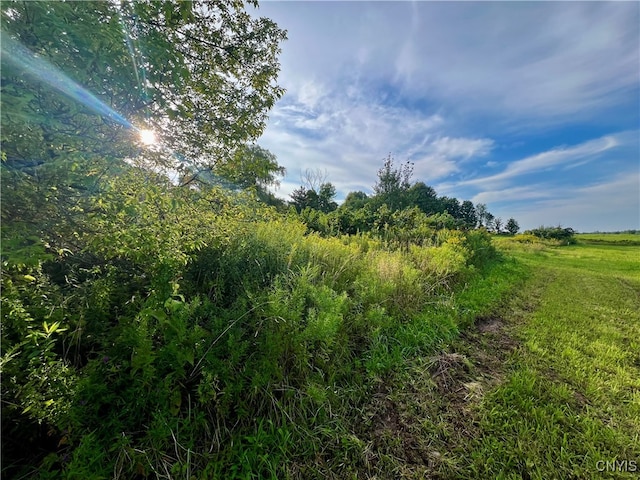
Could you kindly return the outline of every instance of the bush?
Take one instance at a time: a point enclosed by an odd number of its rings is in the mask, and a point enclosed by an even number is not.
[[[478,230],[472,230],[465,233],[464,245],[468,249],[469,253],[468,263],[478,268],[481,268],[487,265],[497,257],[497,252],[492,242],[491,236],[485,229],[480,229]]]
[[[555,240],[562,244],[567,245],[576,243],[574,236],[576,232],[571,228],[562,228],[561,226],[553,227],[546,227],[542,226],[536,229],[525,231],[525,235],[529,234],[545,240]]]

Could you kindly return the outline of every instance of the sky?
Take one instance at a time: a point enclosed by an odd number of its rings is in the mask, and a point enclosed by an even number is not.
[[[287,172],[276,194],[284,198],[302,184],[305,171],[322,172],[337,189],[339,202],[351,191],[371,192],[386,156],[392,155],[396,163],[414,162],[414,181],[423,181],[439,194],[486,204],[490,212],[501,219],[515,218],[523,230],[544,225],[570,227],[582,232],[640,229],[640,2],[308,2],[263,0],[254,15],[269,17],[289,33],[282,47],[279,83],[287,91],[270,113],[267,127],[257,143],[274,153]]]

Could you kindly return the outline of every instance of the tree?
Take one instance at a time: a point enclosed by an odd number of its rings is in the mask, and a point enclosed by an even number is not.
[[[277,211],[282,213],[286,213],[288,209],[287,202],[283,199],[277,196],[273,193],[269,191],[263,191],[265,192],[258,191],[257,194],[258,199],[265,204],[271,206],[276,207]]]
[[[337,203],[333,201],[336,195],[336,189],[334,185],[329,182],[324,183],[320,186],[320,190],[318,194],[318,208],[323,212],[328,213],[334,210],[338,207]]]
[[[96,117],[85,128],[87,106],[52,94],[52,88],[41,80],[34,85],[33,76],[24,75],[24,63],[17,59],[20,44],[68,75],[124,117],[125,121],[139,127],[153,128],[166,146],[180,154],[180,158],[170,158],[176,166],[186,159],[200,166],[211,167],[231,149],[258,137],[264,128],[267,112],[285,91],[274,83],[279,70],[278,55],[286,33],[269,19],[250,17],[242,3],[232,0],[159,3],[148,0],[135,2],[2,2],[3,27],[16,48],[3,51],[3,105],[7,95],[18,99],[20,113],[38,116],[56,117],[62,121],[56,126],[78,138],[99,139],[103,149],[109,149],[113,143],[99,133],[112,133],[115,121]],[[119,143],[131,144],[131,131],[124,128]],[[10,124],[21,117],[10,115]],[[14,109],[3,110],[3,118]],[[248,4],[257,6],[257,1],[249,0]],[[78,126],[85,135],[77,135]],[[54,148],[59,148],[59,142],[53,142]],[[39,121],[39,129],[46,130]]]
[[[300,186],[300,187],[294,190],[290,195],[291,201],[290,203],[295,207],[297,212],[299,213],[303,210],[308,207],[313,208],[317,208],[317,194],[312,190],[308,190],[304,186]]]
[[[334,210],[339,206],[333,200],[336,194],[336,187],[331,183],[326,181],[327,177],[327,172],[319,169],[313,170],[307,169],[302,176],[303,185],[292,192],[290,196],[292,200],[291,202],[296,208],[299,213],[307,207],[327,213]]]
[[[541,226],[536,229],[526,231],[525,234],[531,234],[539,238],[556,240],[568,245],[576,242],[574,236],[576,232],[572,227],[563,228],[560,224],[556,227],[549,227]]]
[[[429,215],[442,212],[441,205],[438,200],[436,192],[432,187],[427,185],[423,182],[417,182],[409,188],[408,195],[410,204],[416,206],[427,215]]]
[[[159,2],[149,0],[137,2],[2,2],[2,145],[2,218],[4,226],[22,224],[20,236],[35,235],[68,248],[69,233],[79,230],[87,197],[95,193],[105,178],[129,168],[127,162],[142,158],[190,173],[210,169],[231,158],[235,149],[256,138],[264,129],[267,111],[284,92],[274,83],[279,69],[277,56],[286,34],[269,19],[251,17],[236,0],[180,2]],[[136,138],[139,128],[153,128],[162,142],[162,147],[144,148]]]
[[[312,188],[306,188],[305,186],[301,186],[290,194],[291,202],[299,213],[308,208],[321,211],[325,213],[329,213],[337,208],[337,204],[333,200],[336,194],[336,188],[329,182],[321,184],[318,191]]]
[[[301,182],[307,189],[315,191],[318,194],[323,184],[327,183],[328,174],[326,170],[322,170],[318,168],[314,169],[307,169],[302,173],[301,178]]]
[[[413,173],[413,164],[408,161],[395,170],[393,158],[390,154],[385,160],[383,166],[378,172],[378,180],[373,189],[379,203],[382,204],[386,203],[392,211],[399,210],[407,206],[408,202],[407,193],[411,185],[410,181]]]
[[[460,209],[461,207],[460,203],[457,198],[444,196],[439,198],[439,200],[443,212],[446,212],[453,216],[454,218],[459,219],[461,218],[461,213]]]
[[[2,85],[1,148],[4,161],[2,165],[2,202],[3,241],[15,236],[48,237],[47,241],[55,244],[60,239],[68,238],[61,226],[80,221],[77,212],[84,210],[87,196],[96,190],[98,182],[110,173],[116,173],[125,166],[123,159],[136,157],[139,150],[124,119],[111,114],[113,107],[132,119],[134,111],[144,111],[144,100],[136,89],[135,74],[127,57],[113,53],[126,49],[116,23],[107,19],[113,17],[112,6],[105,2],[1,2],[2,26]],[[96,94],[94,98],[74,82],[79,82]],[[113,99],[108,105],[98,100],[108,95]],[[71,72],[73,79],[64,75],[62,71]]]
[[[341,209],[345,209],[354,211],[362,208],[368,203],[369,199],[366,193],[360,191],[348,193],[344,201],[341,206]]]
[[[460,227],[460,221],[455,219],[453,216],[446,212],[430,215],[427,219],[427,224],[432,227],[436,229],[456,229]]]
[[[506,225],[506,230],[512,235],[513,235],[517,234],[520,228],[518,222],[513,218],[509,218]]]
[[[488,212],[485,212],[484,216],[485,222],[485,226],[488,230],[492,230],[495,228],[494,221],[494,215]]]
[[[468,200],[466,200],[461,203],[459,214],[460,212],[460,218],[465,224],[466,228],[474,228],[477,223],[477,219],[476,210],[472,202]]]
[[[268,186],[279,186],[279,181],[278,177],[282,176],[286,173],[286,169],[278,164],[274,154],[256,144],[250,144],[239,147],[231,158],[214,169],[214,173],[233,183],[236,186],[244,189],[249,188],[253,188],[262,193],[266,193]]]
[[[502,227],[503,223],[502,219],[500,217],[496,217],[493,219],[493,223],[495,230],[496,233],[500,234],[501,232]]]
[[[349,206],[345,207],[344,203],[335,211],[331,213],[336,219],[340,232],[344,234],[355,234],[359,232],[366,232],[372,230],[376,219],[376,214],[371,203],[369,201],[360,208],[350,208]]]
[[[487,208],[486,204],[480,203],[475,206],[477,220],[480,227],[487,226],[489,225],[487,223],[488,219],[487,215],[490,215],[487,209]]]

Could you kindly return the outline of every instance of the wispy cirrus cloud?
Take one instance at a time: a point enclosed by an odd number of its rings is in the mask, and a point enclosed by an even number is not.
[[[577,162],[583,164],[594,159],[599,155],[620,145],[618,139],[612,134],[571,147],[559,147],[518,160],[510,162],[502,172],[491,175],[479,177],[459,182],[459,186],[472,185],[484,187],[497,187],[517,177],[526,175],[560,166],[565,168]]]
[[[494,143],[493,139],[481,138],[454,138],[445,136],[437,138],[430,146],[437,154],[447,157],[458,158],[465,160],[475,157],[488,155]]]
[[[260,12],[273,15],[290,33],[282,55],[284,85],[294,95],[308,90],[308,80],[322,81],[332,85],[347,72],[354,85],[370,79],[382,79],[400,90],[401,94],[413,98],[425,98],[464,112],[484,112],[493,115],[529,117],[543,115],[547,121],[563,121],[567,115],[592,115],[596,109],[627,102],[629,93],[638,89],[638,24],[640,20],[640,8],[632,3],[566,2],[463,3],[457,2],[340,2],[329,5],[315,2],[266,2]]]
[[[424,5],[417,10],[419,27],[410,29],[411,34],[396,61],[396,75],[409,95],[431,95],[465,112],[484,112],[513,121],[516,114],[523,121],[542,116],[546,122],[562,122],[570,115],[592,116],[598,110],[626,102],[630,93],[638,90],[638,26],[640,15],[638,7],[627,4],[540,2],[502,4],[478,2],[474,4],[452,2],[448,4]]]
[[[547,199],[556,197],[559,192],[549,190],[547,185],[543,184],[536,184],[529,186],[519,186],[497,190],[493,190],[483,191],[473,196],[471,199],[475,204],[481,203],[488,204],[499,202],[529,202],[532,200]]]

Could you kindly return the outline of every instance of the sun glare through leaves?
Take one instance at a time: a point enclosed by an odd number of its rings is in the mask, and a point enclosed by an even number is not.
[[[141,142],[145,145],[149,146],[154,145],[158,142],[155,132],[152,130],[145,129],[141,129],[139,132],[139,138]]]

